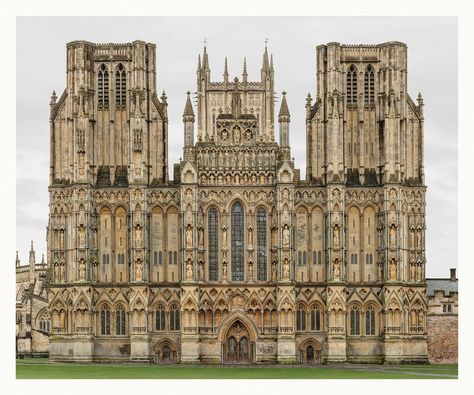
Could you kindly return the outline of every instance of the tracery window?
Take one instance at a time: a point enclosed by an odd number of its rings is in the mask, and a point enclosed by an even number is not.
[[[161,305],[159,305],[156,310],[155,314],[155,318],[156,330],[159,331],[164,331],[166,327],[166,313],[164,307]]]
[[[351,65],[347,74],[346,84],[347,102],[349,105],[353,105],[357,103],[357,73],[355,68],[354,65]]]
[[[353,335],[360,335],[360,312],[358,307],[357,306],[353,306],[350,313],[350,334]]]
[[[109,108],[109,78],[107,69],[105,64],[101,64],[99,68],[98,77],[98,110],[105,110]]]
[[[216,209],[211,209],[208,213],[208,232],[209,264],[209,281],[218,281],[218,214]]]
[[[107,305],[103,305],[100,311],[100,319],[101,335],[110,335],[110,307]]]
[[[180,328],[180,313],[178,308],[176,305],[172,305],[170,309],[169,315],[170,323],[170,330],[172,331],[181,329]]]
[[[364,74],[364,101],[365,105],[374,105],[375,101],[374,100],[375,85],[374,80],[374,71],[371,65],[370,64]]]
[[[243,207],[240,202],[236,202],[232,207],[231,214],[231,247],[232,281],[244,281],[244,218]]]
[[[267,218],[265,209],[259,208],[257,212],[257,255],[258,277],[258,281],[265,281],[267,276],[267,245],[266,247],[267,239]]]
[[[311,309],[310,315],[311,323],[310,322],[311,331],[320,331],[321,329],[321,313],[318,307],[314,305]]]
[[[126,333],[126,314],[125,310],[123,306],[118,306],[115,312],[116,326],[116,335],[125,335]]]
[[[305,331],[306,329],[306,311],[304,306],[303,305],[299,305],[296,312],[296,327],[297,331]]]
[[[366,313],[365,321],[366,325],[366,335],[375,335],[375,311],[374,307],[371,305],[367,308]]]
[[[115,89],[116,91],[116,110],[126,110],[126,75],[124,67],[121,63],[117,66],[116,71],[115,79],[116,85]]]
[[[39,326],[40,330],[47,332],[50,332],[50,328],[51,324],[50,315],[47,313],[43,313],[40,318],[39,321]]]

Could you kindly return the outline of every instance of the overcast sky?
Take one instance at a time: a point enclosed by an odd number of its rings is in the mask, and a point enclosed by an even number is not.
[[[335,41],[348,44],[373,44],[400,40],[408,45],[408,92],[414,100],[420,91],[425,101],[425,169],[427,190],[427,231],[426,235],[427,277],[448,277],[450,267],[457,267],[457,207],[458,187],[457,146],[458,131],[457,108],[457,21],[455,17],[19,17],[17,21],[17,176],[17,246],[22,263],[27,261],[30,240],[34,240],[38,261],[46,250],[46,229],[48,213],[49,137],[49,101],[53,88],[60,97],[66,85],[66,43],[75,40],[86,40],[94,42],[129,42],[138,39],[157,44],[157,84],[159,96],[164,88],[168,97],[169,131],[169,164],[172,178],[172,166],[182,154],[183,136],[182,116],[187,90],[196,91],[196,70],[198,53],[202,52],[203,41],[206,36],[211,70],[211,80],[221,82],[225,56],[227,56],[230,79],[237,75],[241,79],[243,58],[247,56],[248,81],[259,80],[265,38],[269,38],[268,47],[274,58],[276,91],[279,99],[282,89],[286,91],[291,116],[290,139],[293,155],[304,179],[305,169],[305,97],[309,91],[315,97],[315,49],[317,45]]]

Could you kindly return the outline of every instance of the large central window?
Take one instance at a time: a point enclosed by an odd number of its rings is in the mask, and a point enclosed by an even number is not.
[[[218,281],[218,269],[217,271],[218,263],[218,218],[216,209],[211,209],[208,214],[208,222],[209,260],[209,281]]]
[[[232,207],[231,214],[231,253],[232,275],[232,281],[244,281],[244,216],[242,204],[240,202],[236,202]]]
[[[257,212],[257,255],[258,281],[265,281],[266,279],[267,256],[266,249],[266,229],[267,225],[266,212],[264,208],[259,208]]]

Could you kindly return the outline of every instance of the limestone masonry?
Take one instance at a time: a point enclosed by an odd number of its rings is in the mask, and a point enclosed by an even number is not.
[[[423,362],[428,361],[426,284],[425,277],[425,196],[423,146],[423,100],[420,93],[413,101],[407,87],[407,46],[400,41],[376,45],[319,45],[316,50],[317,91],[306,97],[306,179],[302,179],[291,157],[290,109],[283,91],[279,113],[274,112],[274,63],[265,46],[260,81],[248,81],[245,61],[241,77],[230,78],[226,64],[222,81],[213,82],[206,47],[197,62],[197,106],[193,107],[190,94],[183,98],[184,158],[174,166],[174,177],[170,180],[168,164],[168,119],[166,94],[157,95],[156,45],[139,41],[127,44],[97,44],[77,40],[67,44],[67,86],[59,98],[53,93],[50,104],[50,205],[47,261],[51,277],[47,289],[51,319],[50,358],[55,361],[152,361],[158,363],[226,363]]]

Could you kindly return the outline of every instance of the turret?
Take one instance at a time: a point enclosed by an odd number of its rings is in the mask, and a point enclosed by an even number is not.
[[[33,284],[34,283],[35,263],[35,251],[33,245],[33,241],[31,241],[31,246],[29,254],[29,280],[30,284]]]
[[[278,118],[280,129],[279,127],[280,135],[280,147],[289,147],[289,131],[290,115],[286,99],[286,93],[284,90],[282,93],[282,100]]]
[[[246,59],[244,56],[243,70],[242,77],[242,81],[245,83],[247,83],[248,79],[247,67],[246,63]]]
[[[229,74],[228,72],[227,57],[225,57],[224,74],[223,73],[224,81],[227,85],[228,81]]]
[[[194,145],[194,128],[193,130],[194,125],[195,117],[190,97],[190,93],[188,90],[187,94],[187,98],[183,115],[184,131],[184,141],[185,149]],[[186,160],[186,153],[185,158]]]

